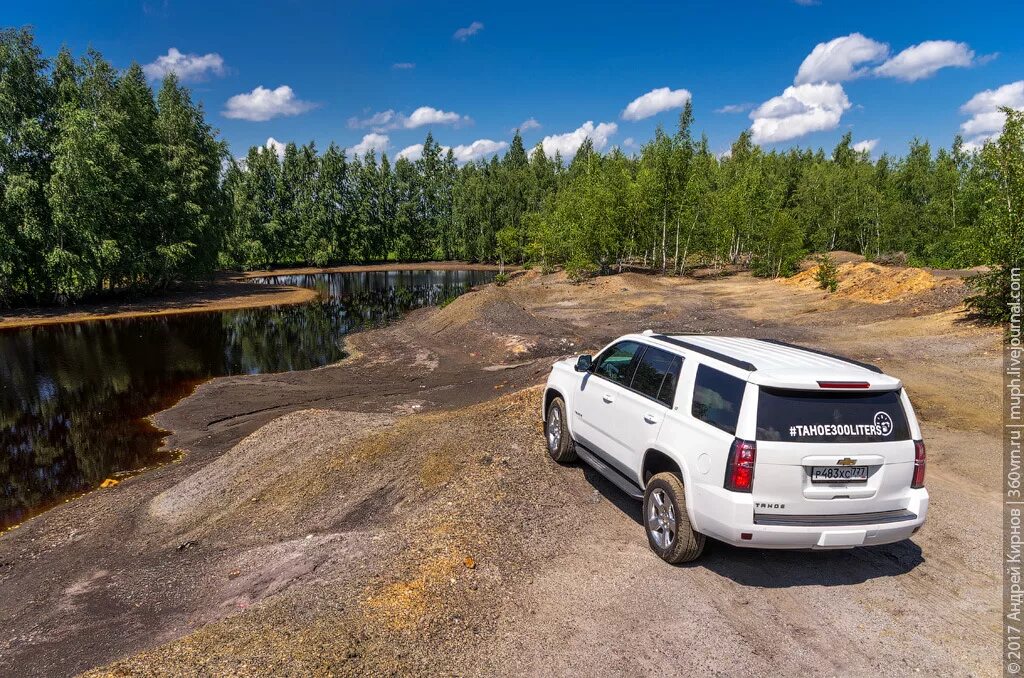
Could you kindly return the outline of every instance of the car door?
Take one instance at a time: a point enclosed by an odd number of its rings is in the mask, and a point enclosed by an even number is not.
[[[614,344],[601,353],[594,362],[591,372],[584,375],[580,383],[579,391],[573,399],[573,431],[576,439],[589,449],[616,465],[621,472],[626,469],[618,463],[614,433],[626,423],[620,417],[617,403],[627,391],[643,346],[639,341],[625,340]]]
[[[647,346],[636,361],[636,366],[628,388],[623,388],[614,405],[616,426],[606,433],[613,446],[611,452],[615,457],[631,470],[631,475],[639,482],[640,470],[644,455],[648,449],[655,447],[659,433],[668,412],[671,408],[682,363],[682,357],[656,347]]]

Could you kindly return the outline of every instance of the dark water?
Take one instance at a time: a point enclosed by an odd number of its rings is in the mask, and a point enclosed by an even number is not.
[[[389,320],[410,309],[438,303],[492,278],[494,273],[465,271],[404,271],[275,276],[257,281],[311,287],[320,293],[318,300],[301,305],[194,314],[66,324],[0,332],[0,530],[105,481],[169,459],[156,451],[164,434],[143,418],[168,407],[202,381],[216,376],[309,369],[342,359],[341,337],[352,330]]]

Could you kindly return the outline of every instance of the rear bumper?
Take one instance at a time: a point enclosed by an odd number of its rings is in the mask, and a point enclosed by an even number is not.
[[[909,490],[909,500],[906,508],[894,511],[850,513],[841,515],[800,516],[754,513],[751,496],[736,493],[711,491],[694,498],[699,509],[693,517],[697,530],[710,537],[741,547],[785,549],[837,549],[893,543],[907,539],[922,526],[927,516],[928,504],[927,490]]]

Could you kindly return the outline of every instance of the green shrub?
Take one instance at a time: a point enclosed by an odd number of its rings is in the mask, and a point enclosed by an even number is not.
[[[1015,300],[1012,289],[1011,268],[1004,266],[996,266],[989,272],[969,278],[968,283],[977,290],[979,294],[966,298],[966,304],[981,322],[992,324],[1009,323]]]
[[[509,275],[505,273],[497,273],[494,278],[494,283],[500,287],[505,285],[509,280]]]
[[[565,265],[565,271],[570,281],[575,283],[579,283],[596,275],[599,269],[597,265],[590,261],[574,258]]]
[[[817,257],[818,267],[814,277],[818,283],[820,288],[832,293],[838,289],[839,282],[838,277],[838,269],[834,259],[830,254],[824,254]]]

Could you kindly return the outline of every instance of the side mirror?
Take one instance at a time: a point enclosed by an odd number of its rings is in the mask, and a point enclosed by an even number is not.
[[[577,359],[575,366],[575,370],[578,372],[589,372],[592,367],[592,355],[580,355]]]

